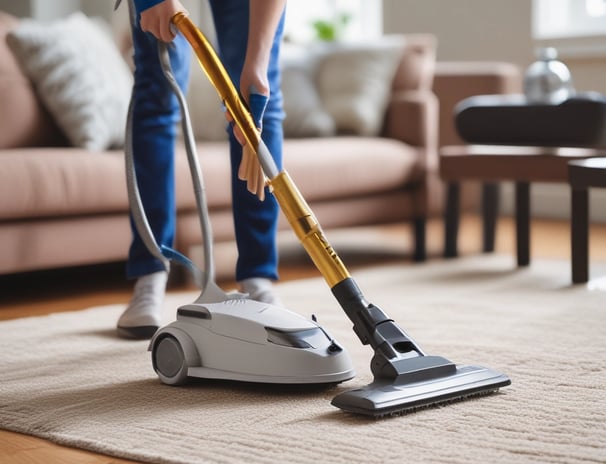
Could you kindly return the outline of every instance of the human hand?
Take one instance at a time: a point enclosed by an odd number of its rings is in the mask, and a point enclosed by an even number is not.
[[[242,158],[238,172],[238,178],[247,182],[247,187],[248,191],[256,195],[262,202],[265,197],[265,177],[257,155],[251,146],[247,143],[238,127],[233,130],[239,134],[235,135],[243,146],[242,151]],[[248,103],[254,122],[260,133],[262,128],[262,119],[269,97],[252,90],[248,97]]]
[[[265,68],[261,66],[250,65],[248,60],[244,66],[240,81],[241,93],[242,97],[248,105],[254,122],[260,133],[262,129],[262,120],[269,98],[269,89]],[[238,178],[247,182],[247,189],[263,202],[265,195],[265,176],[259,162],[257,155],[247,142],[240,128],[234,125],[234,136],[243,145],[242,158],[238,172]],[[226,115],[229,121],[233,121],[231,116],[228,111]]]
[[[179,0],[163,0],[163,1],[141,12],[140,19],[140,26],[143,31],[151,33],[158,39],[167,43],[172,41],[176,35],[171,26],[171,18],[179,11],[189,14]]]

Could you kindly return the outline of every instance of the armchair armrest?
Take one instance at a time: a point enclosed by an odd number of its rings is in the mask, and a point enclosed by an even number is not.
[[[384,131],[384,136],[397,139],[420,149],[423,155],[419,165],[424,169],[437,169],[438,163],[437,147],[439,107],[437,98],[431,90],[407,90],[393,93],[386,112]]]

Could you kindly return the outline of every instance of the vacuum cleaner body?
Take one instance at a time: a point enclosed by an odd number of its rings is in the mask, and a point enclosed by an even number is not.
[[[150,348],[154,368],[163,383],[175,385],[185,383],[189,377],[268,383],[299,384],[313,384],[338,383],[352,378],[355,374],[348,353],[317,323],[289,310],[248,299],[244,294],[215,303],[192,303],[178,308],[176,320],[158,331],[151,340]]]

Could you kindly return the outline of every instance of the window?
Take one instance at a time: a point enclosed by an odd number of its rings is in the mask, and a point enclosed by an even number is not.
[[[603,58],[606,54],[606,0],[533,0],[532,23],[532,34],[538,48],[549,46],[557,48],[559,57],[567,59],[571,58],[588,59]]]
[[[302,43],[308,42],[318,39],[320,34],[326,34],[325,37],[329,38],[333,32],[338,40],[375,38],[382,34],[382,2],[375,0],[307,0],[287,2],[285,36],[292,41]],[[313,24],[321,20],[323,24],[322,32],[318,32],[318,29]],[[341,18],[347,18],[344,22]]]
[[[533,38],[538,39],[550,39],[606,35],[606,0],[533,0]]]

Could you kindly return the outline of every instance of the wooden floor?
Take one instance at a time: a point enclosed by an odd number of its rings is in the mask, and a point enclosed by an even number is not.
[[[127,302],[130,296],[131,284],[123,280],[123,263],[87,268],[45,272],[16,276],[0,277],[0,288],[2,292],[0,303],[0,320],[46,314],[59,311],[73,311],[93,306]],[[404,262],[414,266],[408,253],[411,242],[410,232],[406,226],[400,225],[330,233],[328,237],[350,271],[387,262]],[[0,463],[22,464],[87,463],[93,464],[110,463],[128,463],[129,461],[56,445],[38,438],[0,430]],[[568,223],[563,221],[532,220],[531,258],[570,258],[569,229]],[[297,244],[287,239],[283,245],[281,271],[282,280],[300,279],[320,275]],[[464,217],[461,224],[459,249],[461,255],[477,254],[481,248],[481,228],[479,219],[474,215]],[[495,253],[515,254],[514,225],[510,218],[502,218],[499,222]],[[590,260],[606,260],[606,224],[591,225],[590,238]],[[427,240],[429,259],[440,259],[443,238],[442,221],[437,219],[429,222]],[[194,288],[186,283],[172,283],[168,291],[180,291]],[[219,283],[226,289],[234,284],[228,279],[220,279]]]

